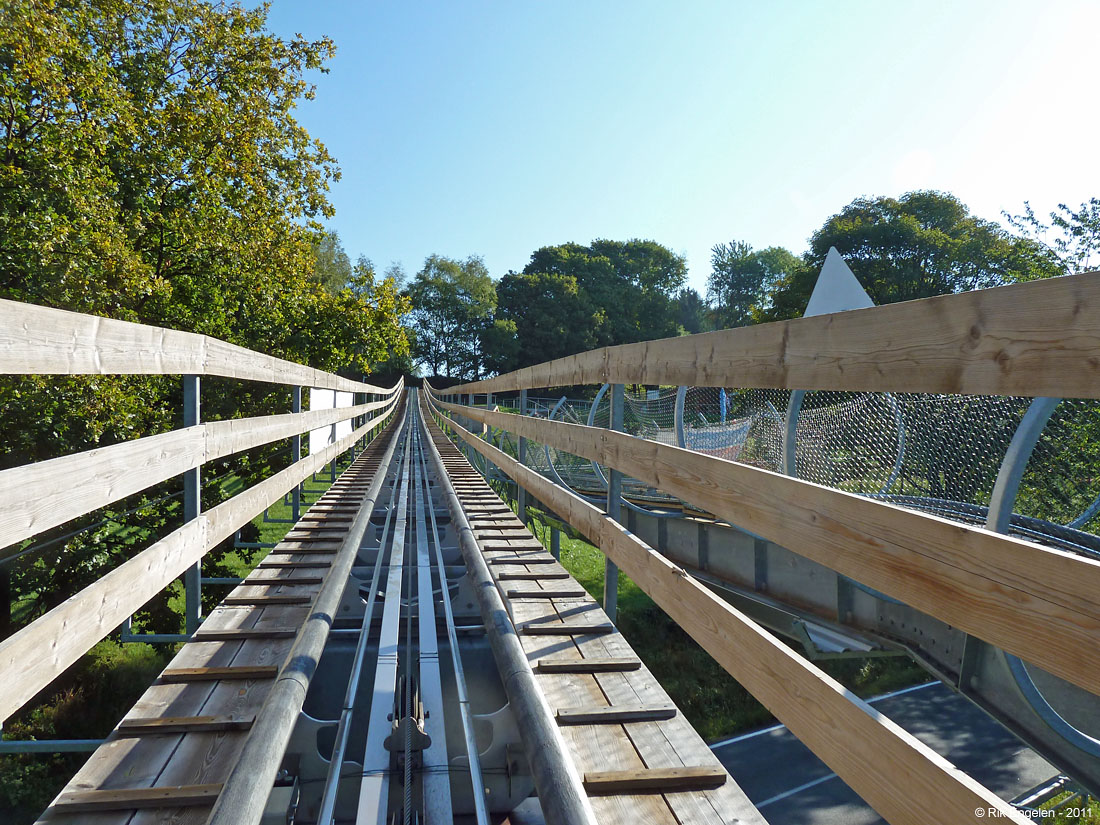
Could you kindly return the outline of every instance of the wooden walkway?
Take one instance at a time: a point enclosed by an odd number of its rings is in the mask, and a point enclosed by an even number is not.
[[[245,580],[204,621],[199,631],[182,649],[46,811],[39,821],[55,824],[116,825],[155,822],[204,823],[305,618],[369,488],[395,426],[392,422],[364,451]]]
[[[599,822],[629,825],[748,823],[766,823],[594,600],[545,549],[429,417],[427,423],[461,503],[510,613],[547,703],[555,715]]]

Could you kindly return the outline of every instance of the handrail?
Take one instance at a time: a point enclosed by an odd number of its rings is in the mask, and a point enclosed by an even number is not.
[[[486,393],[585,384],[620,383],[866,391],[1100,398],[1100,271],[831,314],[592,350],[525,368],[492,378],[447,388],[446,394]]]
[[[935,799],[939,821],[968,822],[976,809],[1021,825],[1029,820],[1000,798],[853,694],[597,508],[537,473],[442,415],[439,421],[591,540],[689,634],[872,807],[893,825],[923,825],[928,821],[927,800]],[[438,411],[441,405],[427,394],[428,401]]]
[[[603,429],[433,401],[440,408],[609,466],[675,496],[1019,656],[1091,692],[1100,694],[1100,652],[1094,643],[1100,624],[1100,606],[1092,595],[1100,591],[1100,562],[1084,557],[732,461]]]
[[[349,407],[208,422],[198,425],[0,471],[0,499],[6,503],[0,514],[0,547],[5,547],[122,499],[210,461],[353,418],[391,405],[401,383],[390,390],[390,399]]]
[[[402,396],[396,393],[388,408],[339,441],[317,453],[308,456],[193,519],[116,568],[0,643],[0,671],[6,675],[0,682],[0,721],[5,720],[123,621],[226,538],[326,464],[339,456],[388,418]]]
[[[0,374],[40,375],[61,374],[167,375],[172,374],[210,376],[386,395],[388,390],[258,352],[204,335],[0,299]]]

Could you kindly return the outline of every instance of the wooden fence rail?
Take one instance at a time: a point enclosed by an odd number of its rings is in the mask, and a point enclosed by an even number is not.
[[[609,466],[677,497],[1017,655],[1094,693],[1100,692],[1100,648],[1094,643],[1100,634],[1100,562],[1036,544],[743,464],[605,429],[485,410],[436,401],[440,408]]]
[[[603,511],[523,465],[454,422],[440,416],[439,421],[591,540],[673,619],[853,789],[893,825],[925,825],[931,816],[939,822],[971,822],[976,808],[1021,825],[1030,820],[870,706],[609,517]],[[452,406],[426,399],[437,410]],[[458,408],[466,416],[472,412],[467,408]]]
[[[219,544],[322,467],[390,419],[403,396],[403,380],[388,390],[248,350],[205,336],[0,300],[0,374],[159,374],[208,375],[376,395],[379,399],[349,407],[208,422],[162,434],[0,471],[0,493],[6,505],[0,516],[0,547],[6,547],[222,457],[368,415],[352,433],[194,518],[0,643],[0,722],[6,719],[48,685],[84,653]]]
[[[0,513],[0,549],[136,493],[210,461],[373,412],[392,405],[397,395],[395,387],[389,400],[342,408],[315,410],[307,412],[216,421],[0,471],[0,497],[7,505]]]
[[[448,388],[447,393],[479,393],[603,383],[873,391],[1100,398],[1100,272],[1089,273],[793,320],[598,349],[548,362],[489,379]]]
[[[349,379],[202,335],[5,300],[0,300],[0,374],[195,375],[209,376],[385,395],[389,390]]]

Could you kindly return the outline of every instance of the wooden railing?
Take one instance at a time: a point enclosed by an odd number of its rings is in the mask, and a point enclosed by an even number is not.
[[[438,420],[596,544],[724,667],[887,820],[893,823],[970,822],[976,808],[993,809],[1015,823],[1029,821],[869,706],[591,504],[526,467],[445,416],[452,413],[597,462],[642,481],[1015,654],[1095,694],[1100,692],[1100,562],[746,465],[605,429],[525,417],[452,402],[460,396],[544,387],[605,383],[951,393],[1100,398],[1100,272],[1084,275],[785,322],[591,351],[483,381],[426,393]]]
[[[0,471],[0,495],[6,506],[0,513],[0,547],[9,546],[201,466],[206,462],[351,419],[357,424],[351,433],[194,518],[117,567],[0,644],[0,721],[6,719],[166,586],[196,564],[208,552],[323,467],[385,423],[400,400],[404,382],[387,389],[355,381],[199,335],[0,300],[0,373],[27,375],[64,374],[173,374],[220,377],[366,394],[377,399],[349,407],[202,423],[157,435]]]

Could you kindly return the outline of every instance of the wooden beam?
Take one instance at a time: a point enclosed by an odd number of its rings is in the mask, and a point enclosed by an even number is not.
[[[32,374],[155,375],[178,374],[211,375],[247,380],[377,394],[391,394],[403,384],[388,389],[350,380],[306,366],[257,352],[203,335],[28,304],[9,300],[0,300],[0,374]]]
[[[1091,595],[1100,591],[1099,561],[742,464],[608,430],[473,409],[469,415],[484,418],[487,423],[609,466],[700,506],[740,527],[912,606],[1037,665],[1092,692],[1100,692],[1100,647],[1094,643],[1100,631],[1100,602]],[[497,449],[480,440],[472,445],[496,463]],[[523,483],[531,491],[545,488],[528,472]]]
[[[312,602],[313,597],[308,595],[295,595],[273,594],[271,595],[239,596],[227,596],[220,603],[224,606],[256,606],[261,607],[267,605],[304,605]]]
[[[50,811],[65,814],[183,807],[209,806],[214,804],[223,787],[221,783],[211,784],[111,790],[97,790],[70,792],[62,795],[51,805]]]
[[[658,704],[654,705],[610,705],[561,708],[556,711],[556,719],[559,725],[619,724],[629,722],[660,721],[674,718],[678,712],[675,704]]]
[[[722,767],[705,766],[701,767],[687,767],[595,772],[586,772],[583,779],[585,790],[593,796],[680,792],[699,791],[718,788],[725,784],[727,773]]]
[[[591,658],[567,659],[556,658],[552,659],[539,659],[536,665],[536,671],[542,673],[595,673],[631,671],[640,669],[641,665],[640,660],[633,658],[603,657],[593,657]]]
[[[519,565],[542,564],[557,564],[559,561],[548,554],[545,556],[540,555],[529,558],[512,556],[506,557],[497,556],[488,560],[488,564],[512,564]]]
[[[265,666],[243,665],[245,666],[213,667],[204,667],[169,669],[162,672],[159,677],[160,683],[179,683],[209,681],[274,679],[278,674],[278,666]]]
[[[444,391],[463,394],[602,383],[941,393],[1038,397],[1100,398],[1100,273],[1095,272],[831,314],[593,350]]]
[[[498,574],[496,578],[501,581],[508,580],[523,580],[528,581],[551,580],[563,580],[572,578],[567,571],[535,571],[513,572],[504,571]]]
[[[393,402],[377,402],[356,407],[212,422],[0,471],[0,494],[6,505],[0,512],[0,547],[9,546],[158,484],[212,460],[347,419]],[[374,422],[389,414],[381,413],[370,420]]]
[[[528,622],[520,625],[519,632],[525,635],[566,635],[570,636],[603,634],[616,632],[615,626],[611,624],[587,625],[563,622],[559,623],[538,623]]]
[[[447,426],[594,543],[662,609],[805,744],[892,825],[927,825],[925,799],[937,798],[943,821],[968,821],[976,808],[996,810],[997,816],[1020,825],[1029,822],[1022,814],[838,683],[590,503],[560,487],[448,420]]]
[[[261,627],[259,628],[246,628],[211,630],[199,629],[191,638],[191,643],[204,642],[219,642],[294,638],[297,634],[298,628],[275,628]]]
[[[174,717],[126,718],[121,721],[116,730],[120,736],[136,736],[158,734],[170,734],[208,732],[243,731],[250,729],[256,717],[240,718],[217,716],[193,716],[191,717]]]
[[[588,593],[584,589],[560,590],[514,589],[509,589],[506,596],[511,599],[572,599],[588,597]]]

